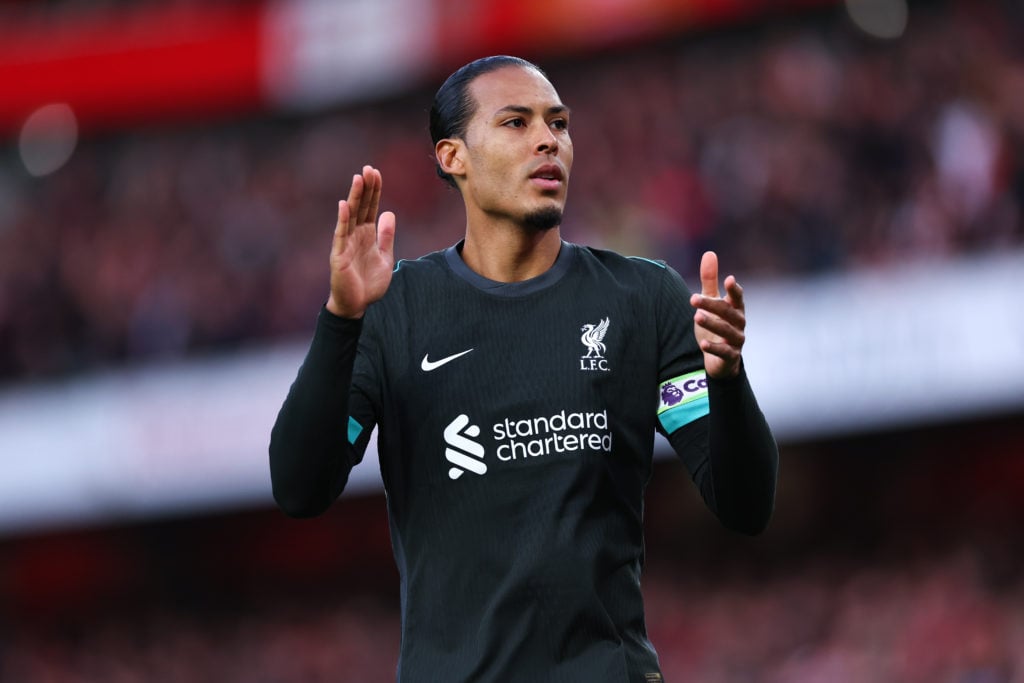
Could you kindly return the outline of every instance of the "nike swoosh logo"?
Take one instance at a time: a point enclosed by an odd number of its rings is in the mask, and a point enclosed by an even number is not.
[[[451,355],[435,361],[429,361],[429,354],[425,355],[421,363],[421,369],[426,372],[429,372],[442,366],[456,359],[469,353],[475,349],[472,348],[465,351]]]

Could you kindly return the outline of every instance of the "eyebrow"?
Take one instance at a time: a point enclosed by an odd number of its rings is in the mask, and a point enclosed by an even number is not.
[[[534,113],[532,108],[522,105],[506,105],[495,112],[494,116],[498,116],[505,113],[517,113],[526,115]],[[554,114],[570,114],[570,108],[564,105],[555,105],[550,107],[546,110],[545,114],[549,115]]]

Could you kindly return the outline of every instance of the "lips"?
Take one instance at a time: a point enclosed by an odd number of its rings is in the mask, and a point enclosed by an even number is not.
[[[529,178],[532,183],[543,191],[547,192],[552,191],[557,192],[563,186],[564,176],[564,170],[557,164],[544,164],[536,169],[530,174]]]
[[[561,167],[556,164],[546,164],[537,168],[529,177],[533,179],[552,181],[560,181],[564,180],[564,173]]]

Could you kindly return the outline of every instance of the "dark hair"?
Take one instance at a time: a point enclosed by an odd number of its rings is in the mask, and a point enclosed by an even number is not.
[[[544,71],[531,62],[514,56],[500,55],[481,58],[464,65],[448,77],[435,95],[430,112],[429,125],[431,138],[435,147],[440,140],[448,138],[463,138],[469,121],[475,110],[475,104],[469,94],[469,85],[479,76],[507,66],[515,66],[533,69],[545,77]],[[438,176],[453,187],[456,186],[454,179],[437,164],[436,169]]]

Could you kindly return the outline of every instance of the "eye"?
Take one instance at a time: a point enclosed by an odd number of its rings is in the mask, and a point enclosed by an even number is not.
[[[568,119],[559,118],[552,121],[550,125],[557,130],[562,131],[568,130]]]
[[[525,121],[521,118],[517,117],[506,121],[501,125],[514,128],[521,128],[525,126]]]

